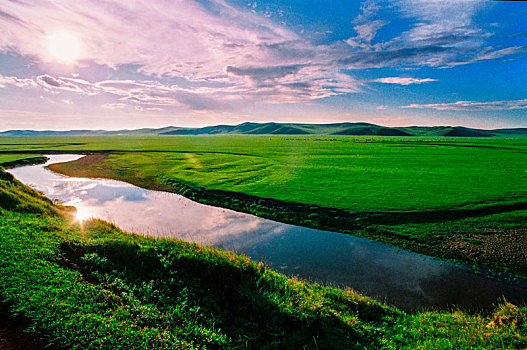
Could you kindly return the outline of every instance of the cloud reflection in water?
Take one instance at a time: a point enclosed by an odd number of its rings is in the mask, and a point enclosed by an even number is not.
[[[497,301],[504,295],[513,302],[527,299],[527,285],[513,286],[477,275],[456,264],[401,250],[384,244],[353,236],[283,224],[226,209],[199,204],[176,194],[145,190],[127,183],[112,180],[68,178],[48,171],[42,166],[30,166],[10,170],[15,177],[43,192],[49,197],[77,207],[81,218],[96,217],[109,221],[126,230],[154,236],[179,238],[245,254],[255,260],[262,261],[285,274],[298,276],[304,279],[342,287],[349,287],[410,311],[432,307],[451,308],[454,304],[460,307],[492,309]],[[50,156],[52,162],[62,162],[80,158],[75,156]]]

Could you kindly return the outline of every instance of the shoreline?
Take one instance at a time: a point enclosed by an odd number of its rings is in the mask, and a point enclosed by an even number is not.
[[[351,213],[346,210],[259,197],[237,192],[209,189],[174,179],[165,179],[162,184],[158,178],[136,178],[125,172],[111,169],[104,165],[104,159],[112,153],[97,152],[70,163],[59,163],[48,166],[50,170],[69,176],[113,179],[127,182],[146,189],[175,193],[202,204],[225,208],[288,224],[341,233],[367,238],[426,255],[471,265],[476,272],[504,278],[509,282],[517,278],[527,278],[527,258],[521,255],[522,246],[527,246],[527,235],[522,230],[504,229],[493,234],[480,234],[472,232],[420,240],[378,227],[388,221],[406,223],[408,219],[418,218],[420,222],[439,222],[450,219],[454,220],[467,213],[474,214],[467,217],[481,216],[510,211],[527,209],[527,203],[497,205],[479,209],[451,210],[428,212],[386,213]],[[470,244],[476,241],[479,244]]]
[[[44,164],[50,159],[44,156],[37,156],[39,157],[34,157],[19,159],[17,160],[0,163],[0,166],[4,168],[5,169],[9,169],[21,166],[34,165]]]

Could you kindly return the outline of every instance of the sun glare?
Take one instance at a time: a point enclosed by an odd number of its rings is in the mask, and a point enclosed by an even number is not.
[[[81,42],[79,38],[75,33],[65,30],[60,30],[51,33],[46,36],[46,44],[49,56],[54,59],[62,63],[72,63],[76,61],[80,56],[82,52],[82,46]]]
[[[75,220],[80,223],[82,224],[85,221],[93,217],[93,216],[87,208],[81,207],[80,206],[76,208],[77,210],[75,217]]]

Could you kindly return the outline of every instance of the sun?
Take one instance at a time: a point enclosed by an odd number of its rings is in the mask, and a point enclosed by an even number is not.
[[[74,63],[80,56],[82,52],[82,44],[79,38],[75,33],[65,30],[58,30],[49,34],[45,37],[47,50],[50,57],[61,63],[65,63],[67,64]]]
[[[75,215],[75,221],[79,222],[81,224],[85,221],[89,219],[93,218],[93,215],[88,208],[82,206],[78,206],[76,207],[77,211]]]

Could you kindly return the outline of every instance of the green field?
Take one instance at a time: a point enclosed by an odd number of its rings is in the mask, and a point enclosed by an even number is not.
[[[56,206],[33,190],[21,184],[0,169],[0,293],[2,314],[8,327],[0,332],[0,343],[10,345],[5,336],[13,328],[26,328],[30,337],[39,338],[42,346],[77,349],[388,349],[520,349],[527,346],[527,309],[505,303],[490,315],[469,315],[460,311],[439,313],[429,312],[411,315],[386,306],[351,291],[343,291],[289,279],[243,257],[179,240],[156,239],[128,234],[105,222],[93,221],[80,225],[73,221],[69,209]]]
[[[258,196],[330,207],[339,207],[355,211],[423,210],[428,209],[483,206],[504,202],[527,201],[527,139],[431,139],[366,137],[298,137],[236,136],[204,136],[200,137],[109,137],[46,139],[2,139],[0,150],[32,149],[53,150],[92,150],[133,151],[142,153],[113,155],[105,162],[116,170],[135,168],[140,177],[174,178],[208,188],[237,191]],[[9,140],[17,145],[10,147]]]
[[[4,138],[0,140],[0,151],[37,152],[41,154],[57,152],[81,152],[98,154],[73,163],[53,166],[54,170],[71,175],[105,177],[123,180],[148,188],[179,192],[192,199],[205,203],[228,207],[285,222],[367,236],[420,252],[527,275],[527,230],[527,138],[455,138],[316,136],[230,136],[87,137],[49,138]]]
[[[2,163],[15,161],[16,160],[24,159],[30,157],[30,155],[18,154],[20,155],[4,154],[0,154],[0,164]]]

